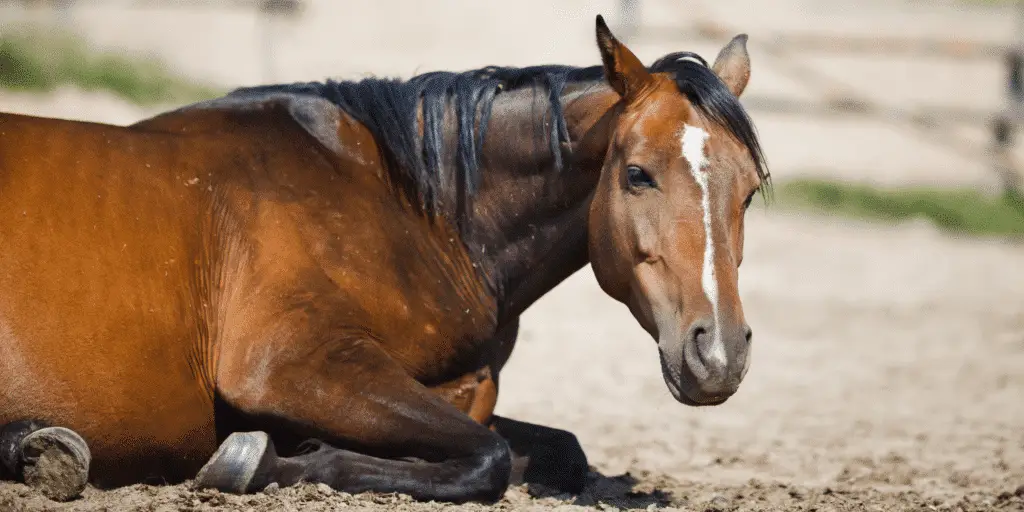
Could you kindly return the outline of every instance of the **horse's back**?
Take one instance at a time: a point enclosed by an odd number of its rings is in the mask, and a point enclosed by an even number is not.
[[[147,467],[130,468],[129,461],[158,461],[185,446],[194,446],[196,464],[214,447],[212,398],[200,381],[193,355],[202,335],[196,304],[201,298],[198,255],[203,254],[201,177],[185,174],[203,163],[184,159],[173,137],[142,134],[117,126],[0,114],[0,353],[0,424],[21,419],[39,419],[78,430],[94,447],[96,474],[124,475],[125,471],[147,473]]]

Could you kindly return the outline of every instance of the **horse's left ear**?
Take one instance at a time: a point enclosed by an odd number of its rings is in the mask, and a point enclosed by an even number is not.
[[[732,39],[719,53],[712,68],[735,96],[739,97],[747,86],[750,76],[750,61],[746,46],[748,36],[744,34],[739,34]]]
[[[597,42],[603,61],[606,78],[614,90],[628,103],[636,99],[653,81],[653,77],[639,59],[623,44],[614,37],[600,14],[596,16],[596,32]]]

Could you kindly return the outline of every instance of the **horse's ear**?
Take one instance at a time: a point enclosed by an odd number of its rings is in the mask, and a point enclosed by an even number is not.
[[[747,86],[750,76],[750,61],[746,46],[748,36],[744,34],[739,34],[732,39],[719,53],[712,68],[735,96],[739,97]]]
[[[622,98],[628,102],[637,98],[641,92],[653,82],[653,78],[638,58],[624,45],[617,40],[612,34],[601,15],[597,15],[596,22],[596,30],[597,42],[601,55],[607,80],[611,86]]]

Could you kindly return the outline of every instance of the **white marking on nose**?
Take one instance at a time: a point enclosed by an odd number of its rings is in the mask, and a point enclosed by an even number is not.
[[[685,124],[681,136],[682,156],[688,161],[692,174],[701,190],[702,198],[703,223],[705,230],[705,246],[702,277],[702,284],[703,290],[712,307],[712,311],[714,322],[713,342],[710,353],[705,355],[710,359],[714,359],[724,367],[728,359],[722,337],[719,319],[718,294],[718,285],[714,265],[714,241],[712,231],[712,226],[709,183],[709,176],[706,167],[709,163],[704,152],[705,141],[709,138],[709,134],[701,128]]]

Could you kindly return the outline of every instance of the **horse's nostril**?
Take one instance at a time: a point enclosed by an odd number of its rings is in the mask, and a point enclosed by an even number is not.
[[[691,326],[687,343],[693,347],[693,355],[695,358],[688,361],[692,368],[712,372],[716,372],[724,363],[724,354],[720,354],[718,348],[714,346],[715,342],[714,338],[714,326],[708,320],[702,320],[697,322]]]
[[[749,327],[745,327],[745,339],[748,344],[751,342],[752,338],[752,329]]]
[[[691,337],[694,342],[699,342],[703,336],[707,336],[708,332],[706,328],[702,326],[698,326],[693,329]]]

